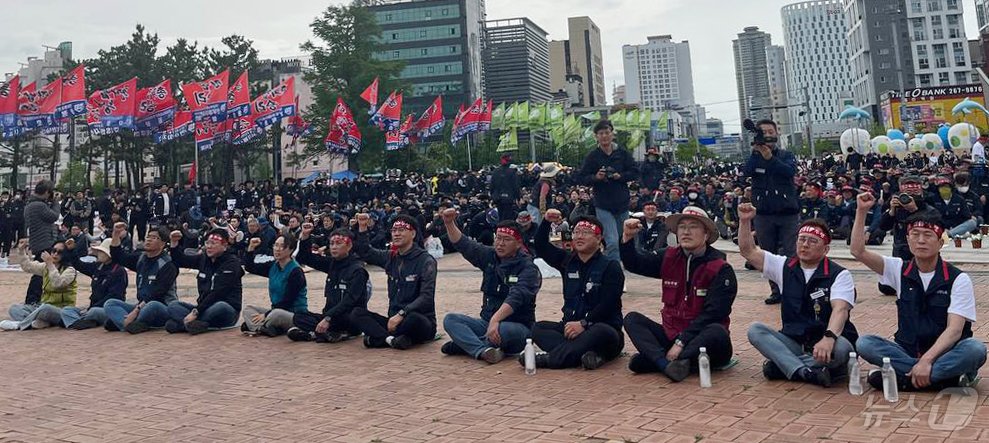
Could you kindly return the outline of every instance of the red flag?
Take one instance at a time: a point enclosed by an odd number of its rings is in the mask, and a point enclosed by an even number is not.
[[[60,119],[86,114],[86,103],[84,65],[79,65],[64,76],[62,78],[61,99],[61,103],[56,109],[55,114],[55,118]]]
[[[452,128],[451,133],[451,144],[456,144],[463,136],[463,124],[464,118],[467,114],[467,110],[466,112],[462,103],[454,119]]]
[[[301,110],[299,107],[299,98],[297,95],[295,99],[296,114],[290,118],[286,127],[286,133],[293,137],[293,142],[299,137],[304,137],[310,134],[313,130],[312,125],[301,117]]]
[[[173,120],[176,112],[177,102],[172,94],[171,81],[167,79],[157,85],[149,88],[143,88],[138,91],[138,102],[135,115],[135,135],[150,135],[152,131]]]
[[[231,120],[232,131],[230,136],[232,144],[237,145],[248,143],[255,140],[264,134],[264,129],[258,126],[255,121],[255,114],[249,113],[248,115]]]
[[[0,127],[6,128],[16,125],[17,119],[17,102],[20,89],[20,83],[19,76],[15,76],[7,82],[0,86]]]
[[[236,82],[230,85],[228,92],[227,109],[227,118],[237,118],[245,116],[251,112],[251,103],[249,91],[248,72],[244,71],[239,77]]]
[[[188,176],[188,183],[195,183],[195,181],[197,174],[197,163],[194,159],[192,166],[189,171]]]
[[[355,153],[359,151],[361,146],[361,135],[351,112],[342,99],[338,97],[337,104],[331,117],[329,123],[329,129],[328,134],[324,141],[327,150],[333,153]]]
[[[182,91],[193,115],[193,121],[199,122],[208,119],[214,122],[222,121],[226,118],[229,77],[229,69],[203,81],[188,83],[181,86]]]
[[[226,122],[214,122],[207,120],[195,123],[195,143],[198,150],[203,151],[211,149],[215,143],[222,141]]]
[[[253,101],[252,106],[252,113],[254,114],[255,124],[262,129],[272,125],[283,118],[292,116],[296,113],[294,98],[295,97],[294,76],[291,76],[274,88],[263,94]]]
[[[370,104],[368,114],[371,115],[375,114],[377,105],[378,97],[379,81],[379,77],[376,76],[372,83],[361,93],[360,97]]]
[[[410,133],[413,127],[413,115],[409,114],[401,126],[397,131],[390,131],[386,133],[386,150],[398,150],[410,144],[413,136]]]
[[[192,120],[192,113],[187,109],[176,112],[173,121],[165,128],[162,131],[154,133],[155,144],[161,144],[192,134],[195,128],[194,122]]]
[[[485,104],[482,99],[478,98],[468,110],[467,114],[463,118],[461,124],[465,135],[472,132],[477,132],[485,108]]]
[[[99,135],[103,135],[115,133],[124,128],[129,129],[134,129],[137,98],[137,77],[107,89],[97,91],[90,95],[87,105],[87,122],[92,133]]]
[[[18,97],[17,112],[23,127],[27,129],[41,128],[55,125],[54,114],[55,110],[61,102],[62,79],[58,78],[41,89],[36,90],[36,83],[32,83],[21,90]]]
[[[429,137],[442,129],[445,123],[445,119],[442,112],[442,96],[437,96],[432,105],[424,111],[420,118],[416,122],[413,129],[419,139],[425,139]]]
[[[489,131],[491,127],[492,116],[493,108],[493,101],[488,101],[486,107],[480,115],[478,122],[478,131]]]
[[[402,93],[393,91],[382,105],[371,118],[371,124],[376,126],[380,129],[386,131],[397,130],[401,122]]]

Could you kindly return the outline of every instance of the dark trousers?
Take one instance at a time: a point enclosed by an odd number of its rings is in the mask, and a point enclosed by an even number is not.
[[[799,220],[798,214],[788,215],[761,215],[757,214],[754,223],[758,245],[763,250],[775,254],[790,257],[795,255],[797,228]],[[770,282],[771,291],[775,294],[779,294],[780,290],[775,283]]]
[[[30,280],[25,299],[25,304],[32,305],[38,305],[40,302],[43,290],[43,276],[33,275]],[[42,261],[41,252],[39,252],[34,254],[34,261]]]
[[[516,220],[517,214],[517,209],[515,204],[510,200],[498,200],[497,206],[499,217],[499,221],[511,220],[512,221]]]
[[[0,255],[5,256],[9,256],[11,250],[12,240],[13,231],[9,223],[5,223],[0,229]]]
[[[619,356],[624,346],[624,334],[608,324],[602,323],[595,323],[571,341],[564,336],[564,322],[553,322],[543,321],[536,323],[532,331],[533,340],[540,348],[548,353],[548,367],[553,369],[570,368],[580,366],[582,356],[589,351],[594,351],[607,362]]]
[[[423,343],[434,339],[436,332],[436,325],[425,316],[416,312],[409,313],[397,327],[394,333],[390,333],[387,328],[389,318],[370,311],[362,307],[357,307],[350,313],[350,322],[361,332],[371,340],[371,344],[384,347],[384,340],[389,336],[396,336],[405,335],[415,344]]]
[[[314,332],[317,326],[324,317],[322,313],[303,312],[305,313],[296,313],[293,317],[293,326],[298,328],[307,332]],[[350,322],[349,315],[341,315],[334,318],[331,322],[327,332],[343,332],[352,335],[356,335],[360,334],[360,330]]]
[[[139,218],[137,217],[133,217],[131,225],[131,230],[136,228],[137,232],[137,237],[140,242],[143,242],[148,229],[147,219],[143,217]]]
[[[655,366],[655,362],[661,359],[665,359],[668,351],[673,345],[673,341],[668,338],[662,325],[637,312],[632,312],[626,315],[624,322],[625,329],[638,352],[654,365],[653,372],[659,372],[659,367]],[[692,340],[686,343],[677,359],[689,359],[693,370],[697,370],[697,359],[700,353],[699,348],[705,347],[712,367],[721,367],[729,363],[733,355],[733,349],[729,333],[721,324],[710,324],[703,328]]]

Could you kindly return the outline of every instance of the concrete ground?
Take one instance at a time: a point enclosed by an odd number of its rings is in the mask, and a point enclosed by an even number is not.
[[[900,403],[890,405],[867,386],[865,396],[850,396],[844,384],[827,389],[792,382],[766,381],[761,374],[762,357],[745,340],[745,330],[754,321],[779,326],[779,309],[762,304],[769,288],[756,272],[743,270],[737,254],[729,254],[738,272],[739,292],[732,315],[731,332],[740,365],[714,375],[714,388],[700,389],[696,376],[676,385],[661,375],[634,375],[627,370],[628,354],[598,370],[542,370],[529,378],[513,359],[495,365],[439,354],[441,340],[409,351],[365,350],[358,339],[335,345],[290,342],[287,338],[246,338],[237,331],[171,336],[162,331],[135,336],[101,330],[75,331],[56,329],[0,333],[0,441],[189,441],[471,442],[604,442],[755,442],[864,441],[919,442],[989,440],[989,401],[982,395],[901,394]],[[449,312],[478,313],[480,274],[457,255],[441,258],[437,300],[439,316]],[[891,336],[896,326],[894,299],[878,294],[875,276],[849,261],[842,261],[854,269],[860,302],[851,315],[860,332]],[[624,310],[659,316],[658,281],[632,276],[624,300]],[[973,264],[963,266],[975,279],[980,317],[974,336],[985,339],[989,266]],[[547,279],[539,296],[537,318],[558,320],[562,303],[560,279]],[[18,272],[0,272],[0,306],[22,301],[29,276]],[[266,280],[251,276],[245,278],[245,304],[266,304]],[[387,303],[384,274],[374,267],[372,309],[384,309]],[[310,309],[322,309],[323,274],[309,272]],[[184,270],[179,281],[181,299],[194,300],[194,273]],[[88,296],[89,279],[80,276],[80,305]]]

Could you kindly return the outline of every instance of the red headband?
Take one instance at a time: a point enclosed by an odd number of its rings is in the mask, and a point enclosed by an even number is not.
[[[831,238],[830,234],[826,231],[817,226],[809,225],[805,225],[799,229],[798,234],[807,234],[818,238],[822,240],[825,244],[829,244],[831,242]]]
[[[343,242],[348,244],[352,244],[352,240],[350,237],[342,235],[332,235],[330,239],[331,242],[340,241],[338,242]]]
[[[601,227],[585,220],[584,220],[577,223],[573,229],[575,231],[579,229],[583,229],[592,230],[595,235],[601,235],[602,231]]]
[[[414,230],[413,226],[407,222],[400,220],[398,220],[392,223],[392,229],[396,229],[397,228],[412,231]]]
[[[908,232],[909,232],[915,229],[927,229],[931,230],[940,238],[943,234],[945,230],[942,226],[935,224],[923,221],[917,221],[912,223],[908,227]]]
[[[499,234],[509,235],[517,241],[521,243],[524,242],[521,233],[517,230],[507,226],[503,226],[496,229],[496,233]]]
[[[907,183],[900,186],[901,190],[902,191],[906,192],[913,191],[918,192],[922,190],[922,188],[921,184],[917,183]]]
[[[213,240],[217,242],[223,243],[227,241],[221,236],[217,234],[212,234],[207,237],[207,240]]]

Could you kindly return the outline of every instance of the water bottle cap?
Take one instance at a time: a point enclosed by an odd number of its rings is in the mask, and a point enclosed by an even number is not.
[[[706,353],[706,347],[700,347],[699,350],[699,352],[704,353]]]
[[[890,363],[890,358],[888,357],[883,357],[883,361],[884,365],[886,363]]]
[[[531,338],[527,338],[526,341],[527,344],[531,344],[532,343],[532,339]]]
[[[850,351],[849,356],[851,359],[857,358],[857,353],[855,352],[851,352]]]

